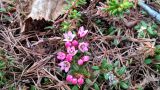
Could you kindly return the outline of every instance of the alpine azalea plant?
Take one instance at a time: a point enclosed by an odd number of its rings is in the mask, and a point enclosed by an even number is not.
[[[89,61],[90,57],[90,56],[85,53],[89,51],[89,43],[85,41],[83,41],[85,36],[87,35],[88,31],[89,30],[85,30],[83,26],[81,26],[78,31],[77,33],[70,31],[67,32],[63,34],[64,38],[63,40],[65,43],[65,51],[61,51],[57,53],[57,58],[60,63],[57,65],[60,67],[61,71],[65,71],[67,73],[66,80],[69,83],[75,85],[79,85],[79,86],[83,84],[84,84],[85,75],[79,71],[82,69],[78,69],[78,70],[74,68],[74,66],[78,66],[80,68],[84,68],[88,61]],[[83,70],[86,71],[88,70]],[[74,71],[76,72],[73,72]]]

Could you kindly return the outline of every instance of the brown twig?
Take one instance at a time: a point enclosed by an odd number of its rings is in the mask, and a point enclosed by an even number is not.
[[[107,35],[109,36],[102,36],[104,37],[97,36],[99,37],[94,37],[93,41],[98,40],[102,41],[103,39],[103,41],[107,40],[111,41],[110,40],[118,39],[122,40],[126,40],[139,43],[146,42],[152,42],[156,40],[154,39],[146,39],[138,38],[138,39],[130,37],[120,36],[111,36]]]

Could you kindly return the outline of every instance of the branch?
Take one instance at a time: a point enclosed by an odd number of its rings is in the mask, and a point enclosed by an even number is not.
[[[139,0],[138,5],[144,9],[147,13],[158,21],[160,22],[160,13],[159,13],[151,8],[146,4],[145,4],[143,0]]]

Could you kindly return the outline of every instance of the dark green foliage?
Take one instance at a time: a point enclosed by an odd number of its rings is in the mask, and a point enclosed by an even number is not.
[[[94,83],[94,89],[96,90],[100,90],[99,85],[96,83]]]
[[[100,69],[99,66],[92,66],[92,69],[95,70],[99,70]]]
[[[65,7],[67,10],[71,8],[74,2],[75,3],[76,1],[76,7],[79,7],[86,4],[86,0],[66,0],[66,1],[68,5]]]
[[[141,21],[138,25],[134,27],[137,31],[138,34],[138,38],[144,38],[149,36],[152,37],[156,37],[157,36],[157,32],[156,29],[158,28],[156,24],[154,23],[148,23],[144,21]]]
[[[130,87],[129,86],[126,82],[122,81],[120,83],[121,88],[125,89],[126,90]]]
[[[61,27],[61,31],[65,32],[70,28],[71,24],[69,22],[65,21],[63,23],[62,21]]]
[[[146,64],[151,64],[152,62],[152,60],[148,58],[149,59],[145,59],[144,62]]]
[[[155,54],[160,55],[160,45],[156,45],[155,48],[156,46],[155,50]]]
[[[160,61],[160,55],[157,55],[153,58],[157,61]]]
[[[7,73],[6,73],[8,69],[6,69],[10,67],[9,66],[13,64],[12,62],[13,58],[11,56],[7,55],[7,53],[3,50],[0,49],[0,87],[4,86],[2,85],[7,85],[9,81],[10,80],[6,77],[7,75]],[[9,72],[10,72],[10,71],[9,70]],[[12,77],[11,76],[11,78],[12,78]]]
[[[126,66],[125,66],[121,67],[121,68],[117,70],[117,74],[121,76],[122,75],[125,73],[127,69],[126,70]]]
[[[72,86],[74,87],[70,90],[79,90],[78,86]]]
[[[91,85],[92,83],[93,82],[89,79],[85,79],[86,84]]]
[[[80,19],[81,17],[81,13],[80,12],[76,10],[72,10],[70,14],[69,13],[69,18],[73,19],[82,20]]]

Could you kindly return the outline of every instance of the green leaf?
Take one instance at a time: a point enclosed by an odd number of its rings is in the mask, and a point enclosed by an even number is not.
[[[89,56],[93,55],[89,52],[85,52],[84,51],[85,55],[91,55]]]
[[[96,90],[100,90],[100,89],[97,83],[94,83],[94,89]]]
[[[70,18],[73,19],[78,19],[79,20],[81,16],[81,13],[80,12],[76,10],[72,10],[70,14],[69,15]]]
[[[148,58],[149,59],[145,59],[144,62],[146,64],[151,64],[152,62],[152,60]]]
[[[119,61],[117,61],[112,65],[115,67],[117,67],[119,65]]]
[[[120,1],[120,2],[116,0],[112,0],[108,2],[109,8],[107,8],[107,12],[108,10],[111,15],[116,15],[114,16],[118,15],[121,15],[127,10],[134,5],[133,4],[133,3],[126,1],[124,2]]]
[[[148,26],[147,30],[150,35],[154,35],[155,34],[153,30],[153,28],[149,27]]]
[[[107,81],[109,78],[110,74],[106,73],[104,73],[104,77]]]
[[[107,60],[108,59],[104,58],[103,57],[101,67],[104,68],[108,67],[107,66]]]
[[[140,31],[139,33],[138,31],[138,37],[140,38],[144,38],[145,36],[145,35],[144,31]]]
[[[116,1],[112,0],[114,1],[109,1],[108,5],[109,4],[111,6],[115,5],[116,3]]]
[[[9,90],[16,90],[15,86],[11,85],[13,86],[9,86]]]
[[[156,55],[154,58],[155,60],[160,61],[160,55]]]
[[[90,75],[90,74],[84,66],[80,67],[79,66],[79,71],[78,72],[84,75],[89,77]]]
[[[62,21],[61,27],[61,31],[66,32],[69,28],[71,24],[69,23],[71,22],[64,21],[63,23]]]
[[[2,51],[0,47],[0,55],[5,55],[5,51],[3,49]]]
[[[104,58],[103,57],[101,67],[102,69],[106,69],[110,71],[113,70],[113,66],[112,65],[107,63],[107,59],[105,58]]]
[[[138,86],[138,90],[143,90],[142,86]]]
[[[145,21],[141,21],[141,25],[146,28],[147,28],[148,25],[147,24]]]
[[[156,45],[156,49],[160,49],[160,45]]]
[[[92,75],[94,76],[92,77],[95,77],[99,75],[100,74],[100,70],[95,70],[97,71],[94,71]]]
[[[99,66],[92,66],[92,69],[95,70],[99,70],[100,69]]]
[[[141,26],[140,25],[136,25],[134,28],[134,29],[139,30]]]
[[[0,69],[4,69],[5,67],[5,62],[1,61],[0,62]]]
[[[155,52],[156,54],[160,54],[160,45],[156,45],[155,48],[156,46]]]
[[[118,9],[114,9],[111,14],[116,15],[118,14]]]
[[[91,85],[92,83],[93,82],[89,79],[85,79],[86,84]]]
[[[77,4],[76,2],[76,7],[80,7],[80,5],[85,5],[87,3],[86,0],[78,0]]]
[[[4,75],[4,73],[2,72],[0,72],[0,77],[3,77]]]
[[[148,15],[146,11],[142,10],[140,11],[142,15]]]
[[[113,44],[116,46],[120,43],[118,39],[114,39]]]
[[[158,25],[154,23],[151,27],[155,29],[159,28],[158,27]]]
[[[4,8],[0,8],[0,12],[6,12],[8,11]]]
[[[45,77],[43,78],[44,80],[44,84],[46,84],[50,82],[49,78]]]
[[[31,85],[31,90],[37,90],[35,86],[33,85]]]
[[[48,26],[43,29],[53,29],[55,27],[53,26]]]
[[[126,71],[126,66],[123,66],[123,67],[117,70],[118,75],[123,75]]]
[[[78,86],[74,86],[71,90],[79,90]]]
[[[73,69],[77,71],[79,70],[79,68],[77,64],[73,64]]]
[[[83,87],[83,90],[88,90],[89,86],[88,88],[88,85],[85,84]]]
[[[111,64],[107,64],[107,70],[109,71],[113,70],[113,66]]]
[[[124,89],[128,89],[130,87],[124,82],[120,82],[120,86]]]

